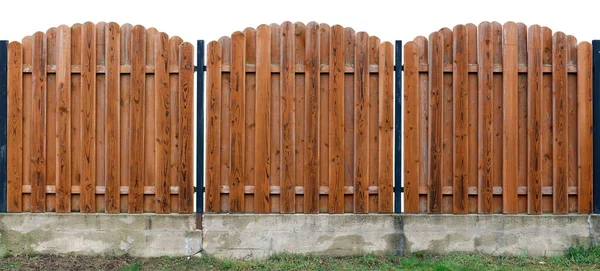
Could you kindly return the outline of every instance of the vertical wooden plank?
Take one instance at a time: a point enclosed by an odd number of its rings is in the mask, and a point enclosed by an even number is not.
[[[119,141],[120,149],[120,175],[121,185],[130,187],[130,172],[131,161],[130,159],[132,139],[131,128],[131,74],[120,73],[119,98],[119,116],[120,114],[119,122],[120,136]],[[120,42],[120,65],[131,65],[131,41],[132,43],[131,34],[132,25],[128,24],[121,25]],[[120,212],[129,212],[129,204],[131,189],[129,194],[121,196]]]
[[[577,98],[578,130],[578,190],[578,212],[581,214],[589,214],[592,210],[592,168],[593,155],[592,98],[592,45],[588,42],[580,42],[577,48],[577,63],[578,67],[577,76]]]
[[[131,67],[129,98],[130,115],[129,124],[131,131],[129,161],[130,161],[129,186],[129,199],[128,207],[130,213],[140,213],[144,211],[144,161],[145,154],[144,141],[144,128],[145,82],[146,46],[146,31],[144,27],[140,25],[136,25],[131,31],[131,53],[130,57]]]
[[[478,73],[470,73],[467,75],[468,81],[468,108],[467,112],[468,116],[467,140],[466,144],[468,158],[467,175],[467,186],[478,188],[478,173],[479,169],[478,158],[479,153],[478,144],[478,119],[480,113],[478,107]],[[473,24],[466,24],[468,65],[477,65],[478,49],[477,26]],[[478,213],[478,195],[468,197],[468,213]]]
[[[223,72],[221,77],[222,81],[221,85],[222,87],[221,93],[222,97],[221,110],[222,121],[221,122],[222,128],[220,145],[221,143],[221,185],[227,185],[231,187],[231,109],[230,102],[231,90],[230,86],[231,72]],[[222,47],[222,66],[228,66],[231,64],[231,38],[227,37],[222,37],[219,41]],[[223,194],[221,197],[221,207],[220,205],[221,212],[228,212],[231,210],[230,203],[230,194]]]
[[[95,193],[96,177],[95,173],[96,167],[95,158],[96,144],[95,139],[96,131],[95,114],[96,74],[95,70],[96,64],[96,26],[92,23],[88,22],[83,24],[81,38],[82,42],[81,61],[81,90],[82,134],[82,160],[81,193],[81,211],[85,213],[95,212]]]
[[[214,41],[208,44],[207,71],[207,104],[208,108],[207,121],[207,155],[206,162],[207,166],[206,177],[206,208],[207,212],[220,212],[221,157],[221,105],[222,101],[221,96],[221,84],[222,52],[221,43]]]
[[[478,87],[479,91],[479,110],[481,113],[479,120],[479,148],[480,152],[479,157],[479,168],[480,166],[479,179],[478,204],[480,213],[491,213],[492,209],[492,173],[493,168],[492,163],[492,158],[494,154],[492,150],[493,129],[492,124],[492,116],[493,106],[492,101],[493,97],[492,92],[492,79],[493,75],[492,70],[492,30],[489,22],[482,22],[478,27],[478,58],[479,70],[478,68],[479,83]]]
[[[568,129],[567,116],[567,72],[566,68],[567,60],[567,38],[565,34],[561,32],[556,32],[553,36],[552,54],[553,62],[552,68],[553,116],[553,121],[552,126],[554,130],[553,159],[554,178],[553,179],[553,212],[556,214],[563,214],[568,212],[568,196],[567,192],[568,182],[567,153],[568,141],[567,133]]]
[[[420,109],[419,68],[418,44],[413,41],[406,43],[404,47],[404,142],[405,146],[404,151],[404,213],[418,213],[419,201],[419,193],[418,191],[421,166],[420,154],[421,142],[420,119],[419,121]]]
[[[181,160],[180,161],[181,151],[179,131],[179,73],[169,73],[170,99],[170,115],[169,113],[171,127],[170,138],[170,159],[170,185],[180,187],[179,179]],[[169,67],[179,67],[179,45],[183,42],[181,38],[176,36],[169,39],[168,62]],[[171,194],[169,203],[171,212],[180,212],[179,199],[180,199],[179,194]],[[218,158],[215,163],[219,164]]]
[[[95,129],[94,133],[95,145],[95,186],[102,186],[106,187],[106,140],[105,136],[106,128],[106,100],[107,96],[106,81],[106,73],[96,73],[94,70],[96,83],[95,86]],[[106,31],[107,23],[101,22],[96,25],[96,37],[95,41],[96,47],[95,56],[97,66],[106,67]],[[105,194],[99,194],[94,196],[95,204],[95,212],[106,212],[106,203]]]
[[[179,197],[180,213],[192,213],[194,206],[193,157],[193,133],[194,129],[193,124],[194,118],[193,103],[194,99],[193,95],[194,89],[194,47],[190,42],[185,42],[179,45],[179,88],[180,92],[179,99],[179,124],[179,134],[181,137],[181,162],[179,170],[180,172],[180,193]]]
[[[544,73],[542,76],[542,91],[540,95],[540,155],[541,159],[540,176],[542,187],[552,186],[553,184],[553,126],[553,116],[552,103],[553,99],[552,88],[552,73]],[[551,66],[553,62],[552,51],[552,30],[543,26],[541,30],[542,38],[542,65],[547,66]],[[553,212],[553,203],[552,196],[542,196],[542,212]]]
[[[344,51],[344,28],[338,24],[331,27],[330,51],[329,96],[329,141],[330,145],[329,154],[329,213],[342,213],[344,210],[344,200],[343,187],[345,178],[344,173],[344,159],[345,155],[344,148]]]
[[[169,54],[168,50],[169,44],[169,38],[167,34],[161,32],[156,35],[154,39],[154,55],[148,57],[154,57],[155,71],[154,78],[155,94],[154,98],[155,108],[155,148],[155,184],[156,190],[155,201],[156,205],[155,209],[156,213],[170,213],[170,179],[171,175],[170,158],[171,145],[170,144],[172,128],[171,125],[170,115],[173,114],[171,105],[168,58]]]
[[[320,73],[319,104],[319,128],[318,135],[319,155],[322,159],[319,160],[319,186],[328,187],[328,189],[330,184],[329,167],[329,151],[330,147],[329,142],[330,123],[329,122],[329,96],[330,86],[329,82],[330,78],[330,73]],[[319,48],[320,66],[329,66],[330,62],[331,27],[326,24],[320,24],[319,37]],[[324,213],[329,212],[329,199],[330,195],[319,195],[319,212]]]
[[[378,142],[379,134],[379,74],[368,72],[368,90],[369,94],[368,107],[368,152],[369,150],[368,165],[369,169],[368,174],[368,186],[379,186],[378,158],[379,154],[378,150],[379,146]],[[375,36],[369,36],[368,47],[368,63],[369,67],[378,67],[379,63],[379,54],[380,40]],[[379,194],[368,194],[369,201],[368,204],[368,212],[379,212]]]
[[[442,64],[443,36],[440,32],[434,32],[429,37],[429,85],[430,92],[429,93],[429,134],[428,144],[429,150],[429,166],[430,178],[428,186],[428,213],[441,213],[442,209],[442,180],[441,172],[442,162],[441,158],[442,148],[442,112],[441,103],[443,76]],[[380,157],[380,164],[383,160],[383,157]]]
[[[453,160],[454,173],[453,180],[453,213],[458,214],[464,214],[468,213],[468,182],[467,178],[470,161],[468,154],[468,143],[470,139],[468,131],[469,120],[468,65],[468,57],[467,28],[463,25],[457,25],[453,30],[454,35],[453,40],[454,59],[453,64],[453,81],[454,131],[455,135],[453,144],[455,149]]]
[[[528,128],[528,98],[527,83],[528,81],[526,73],[519,73],[517,78],[518,80],[518,134],[517,138],[518,142],[518,174],[517,187],[528,187],[528,183],[527,179],[528,171],[527,145],[528,139],[527,134]],[[517,23],[518,45],[518,67],[527,67],[527,27],[522,23]],[[518,205],[517,212],[522,213],[526,213],[528,204],[527,195],[518,195]]]
[[[305,134],[306,144],[306,153],[304,162],[306,175],[304,187],[304,213],[318,213],[319,201],[319,164],[321,160],[319,156],[319,147],[318,142],[319,124],[318,120],[319,116],[319,90],[320,86],[319,75],[320,71],[319,42],[319,26],[316,22],[311,22],[306,25],[305,64],[305,88],[306,128]]]
[[[24,125],[23,121],[25,113],[24,114],[23,93],[23,49],[21,43],[14,41],[8,45],[8,79],[7,83],[8,107],[8,129],[7,146],[8,150],[7,155],[8,159],[7,164],[8,171],[7,180],[7,212],[21,212],[23,209],[22,195],[23,173],[24,164],[23,155],[23,136]]]
[[[231,212],[241,212],[245,211],[244,204],[245,169],[244,159],[245,143],[245,131],[244,127],[245,111],[245,80],[246,38],[244,34],[238,31],[232,34],[231,53],[231,94],[230,98],[231,130],[231,174],[230,197]]]
[[[279,73],[271,73],[271,88],[272,94],[270,98],[271,109],[269,118],[270,134],[269,138],[270,142],[270,186],[281,187],[282,150],[281,127],[281,87],[280,83],[281,77]],[[277,24],[270,24],[271,31],[270,60],[271,65],[279,65],[281,62],[281,27]],[[280,203],[281,195],[271,195],[270,197],[271,201],[270,212],[279,213],[281,208]]]
[[[46,35],[42,32],[36,32],[32,37],[32,90],[32,107],[31,130],[32,134],[31,139],[31,180],[32,184],[31,193],[31,212],[44,212],[46,204],[45,202],[46,198],[45,192],[46,180],[46,94],[46,45]]]
[[[82,132],[82,106],[81,101],[82,97],[81,88],[81,73],[71,73],[71,112],[75,112],[71,116],[71,169],[71,184],[74,186],[80,186],[81,184],[83,161],[82,157],[83,149]],[[71,27],[71,65],[81,65],[82,53],[81,55],[82,41],[81,37],[82,31],[82,24],[76,24]],[[80,203],[81,194],[73,194],[71,197],[71,211],[80,211],[81,208]]]
[[[453,144],[454,132],[453,83],[453,75],[449,73],[443,73],[442,82],[442,90],[440,103],[442,128],[441,129],[441,181],[442,187],[448,186],[452,187],[453,183],[454,169],[453,157],[454,153],[454,148]],[[443,41],[442,54],[442,64],[450,66],[453,62],[453,35],[451,29],[444,28],[439,31]],[[442,213],[452,213],[453,201],[453,195],[442,195],[442,199],[441,203]]]
[[[245,86],[244,93],[245,97],[244,101],[245,115],[244,122],[245,138],[244,161],[245,165],[244,178],[246,186],[252,186],[256,187],[256,178],[255,174],[256,166],[256,145],[257,141],[256,134],[256,87],[257,81],[256,72],[245,73]],[[256,30],[252,28],[246,28],[243,32],[246,37],[246,51],[245,64],[256,66]],[[255,194],[248,194],[244,196],[244,212],[250,213],[255,212]]]
[[[517,25],[513,22],[504,23],[502,51],[503,55],[503,103],[504,107],[503,126],[503,166],[504,170],[503,177],[503,209],[503,213],[517,213],[517,201],[518,162],[518,77],[518,49],[517,44],[518,40],[517,31]]]
[[[120,106],[120,47],[121,39],[120,26],[112,21],[107,26],[105,34],[106,45],[106,57],[105,61],[106,71],[105,79],[106,89],[106,129],[105,133],[106,149],[106,192],[105,196],[106,202],[106,213],[120,213],[120,186],[121,182],[120,175],[120,129],[120,114],[119,110]]]
[[[294,74],[295,67],[294,62],[294,25],[290,22],[284,22],[281,27],[281,97],[282,149],[283,153],[282,158],[281,202],[281,213],[295,213],[295,165],[293,124],[294,118],[294,89],[295,85]]]
[[[355,72],[346,74],[344,71],[344,86],[343,90],[344,94],[344,111],[343,115],[344,121],[344,154],[343,158],[344,164],[344,186],[354,186],[354,177],[355,158],[354,154],[355,132],[354,119],[355,121],[355,88],[354,84]],[[351,28],[344,28],[344,67],[355,67],[355,44],[356,38],[355,31]],[[344,194],[344,212],[348,213],[354,211],[353,205],[354,201],[355,193],[351,194]]]
[[[359,32],[356,36],[356,43],[354,87],[355,89],[354,98],[355,102],[354,107],[355,116],[354,121],[355,131],[354,152],[355,156],[354,161],[354,213],[368,213],[368,183],[369,171],[374,169],[369,168],[369,115],[368,104],[370,100],[369,85],[369,72],[368,45],[369,37],[366,32]]]
[[[22,75],[23,76],[22,80],[23,102],[23,167],[23,185],[31,185],[32,183],[31,173],[32,167],[31,159],[32,137],[32,113],[33,115],[32,103],[27,101],[33,101],[32,80],[32,73],[27,73]],[[22,39],[22,58],[23,56],[22,65],[32,65],[32,36],[28,36]],[[22,211],[31,212],[31,194],[22,194]]]
[[[389,42],[385,42],[380,45],[379,66],[379,116],[379,186],[379,213],[389,213],[393,212],[393,158],[394,114],[394,86],[393,82],[394,76],[394,45]]]
[[[568,73],[566,82],[567,86],[566,103],[567,132],[566,135],[567,155],[566,159],[567,163],[567,187],[578,187],[578,181],[578,129],[577,88],[577,73]],[[567,65],[578,66],[577,59],[577,39],[573,36],[569,35],[567,38]],[[569,213],[578,212],[578,205],[577,195],[568,195],[567,209]]]
[[[299,21],[294,24],[294,40],[293,44],[294,56],[293,60],[294,66],[294,87],[293,112],[293,137],[294,143],[295,179],[295,186],[305,188],[307,172],[305,160],[307,154],[306,145],[306,128],[305,87],[305,73],[299,73],[295,71],[296,67],[305,65],[306,31],[306,26]],[[297,194],[295,197],[295,213],[304,213],[304,194]]]
[[[503,99],[503,77],[501,73],[493,73],[493,93],[492,104],[493,108],[492,115],[493,138],[492,139],[492,165],[494,169],[492,172],[492,183],[494,187],[502,186],[503,178],[503,159],[504,155],[503,150],[503,118],[504,114]],[[502,25],[497,22],[491,22],[492,38],[491,42],[492,46],[492,62],[494,66],[503,64],[502,42],[503,38]],[[502,195],[493,195],[492,212],[497,213],[502,213],[503,206]]]
[[[418,187],[429,187],[430,183],[430,166],[429,131],[429,107],[430,109],[429,72],[428,71],[419,72],[419,79],[418,83],[420,92],[419,115],[420,131],[419,129],[420,138],[420,152],[419,154],[421,163],[420,174],[418,182]],[[428,65],[429,61],[429,44],[428,39],[422,36],[414,38],[414,42],[417,44],[418,50],[418,60],[419,66],[424,65]],[[419,194],[419,201],[418,212],[423,213],[428,213],[428,191],[424,194]]]
[[[255,159],[256,161],[255,176],[255,211],[261,213],[265,213],[269,212],[270,204],[270,193],[269,189],[270,181],[270,157],[271,135],[270,126],[271,100],[271,74],[270,70],[271,48],[271,28],[267,25],[261,25],[257,28],[256,51],[256,63],[257,67],[256,76],[256,98],[255,102],[256,114],[256,145]]]
[[[46,171],[46,186],[56,186],[58,177],[57,172],[57,103],[56,80],[56,73],[48,73],[46,76],[46,119],[45,123],[46,127],[46,162],[47,166]],[[46,31],[46,59],[47,65],[56,65],[56,28],[52,27]],[[46,202],[45,212],[56,212],[56,193],[46,193]]]
[[[541,157],[540,147],[542,115],[540,103],[542,90],[542,48],[541,29],[539,25],[533,25],[529,27],[527,44],[528,54],[527,66],[528,70],[528,124],[529,128],[528,133],[528,162],[529,166],[528,177],[528,214],[542,214],[542,185],[540,177]]]
[[[58,163],[57,167],[58,171],[58,177],[56,191],[56,212],[71,212],[71,134],[70,130],[71,122],[71,91],[70,87],[71,83],[71,29],[65,25],[61,25],[56,29],[57,39],[55,50],[56,54],[56,64],[57,68],[56,75],[56,86],[58,98],[58,106],[57,110],[58,114],[57,134],[58,154],[57,152]]]
[[[144,86],[142,87],[143,103],[143,113],[141,121],[143,122],[143,146],[144,150],[143,159],[143,186],[155,187],[157,176],[155,175],[156,167],[156,113],[155,102],[156,96],[155,73],[147,73],[144,68]],[[155,39],[158,34],[157,28],[148,28],[145,32],[145,59],[142,60],[146,66],[155,66]],[[155,194],[147,194],[143,193],[143,212],[156,212],[156,199]]]

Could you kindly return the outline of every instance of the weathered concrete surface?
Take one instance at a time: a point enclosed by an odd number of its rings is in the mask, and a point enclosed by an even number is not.
[[[0,255],[12,254],[33,253],[49,254],[54,253],[69,253],[91,255],[119,255],[128,254],[133,256],[148,257],[166,255],[174,256],[191,255],[201,250],[202,238],[202,233],[196,229],[195,215],[182,215],[176,214],[164,215],[142,214],[138,215],[124,214],[61,214],[49,213],[41,214],[24,213],[20,214],[0,214]]]
[[[203,220],[203,246],[206,252],[218,257],[237,258],[262,258],[272,254],[284,252],[338,255],[349,255],[366,253],[385,254],[404,254],[419,251],[442,254],[455,251],[476,252],[495,255],[506,254],[551,255],[561,253],[568,247],[574,245],[589,245],[600,237],[600,218],[596,216],[580,215],[352,215],[296,215],[206,214]]]
[[[318,215],[234,214],[205,214],[203,220],[203,247],[206,252],[218,257],[235,258],[263,258],[275,253],[287,252],[336,255],[346,255],[366,253],[370,252],[379,254],[392,253],[402,248],[402,220],[400,216],[382,215],[338,215],[322,214]]]

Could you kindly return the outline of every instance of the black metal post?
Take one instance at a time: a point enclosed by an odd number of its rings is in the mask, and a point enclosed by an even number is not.
[[[593,88],[592,92],[593,92],[592,102],[593,118],[593,213],[600,214],[600,40],[592,40],[593,54],[593,76],[592,80]]]
[[[403,193],[402,192],[403,188],[401,179],[402,175],[401,164],[402,166],[402,135],[401,131],[402,113],[402,72],[403,68],[402,63],[402,40],[396,40],[395,43],[395,136],[394,165],[394,186],[395,200],[394,207],[395,213],[401,213],[401,202]]]
[[[196,214],[202,214],[204,209],[204,172],[203,168],[204,160],[204,57],[204,40],[197,40],[197,68],[196,72],[197,78],[196,96],[197,98],[197,111],[198,109],[197,118],[197,153],[196,176]]]
[[[8,130],[7,123],[7,72],[8,50],[7,52],[8,41],[4,40],[0,42],[0,212],[4,213],[7,212],[7,128]]]

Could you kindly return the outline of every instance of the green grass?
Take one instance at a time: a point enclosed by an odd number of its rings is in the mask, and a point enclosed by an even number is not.
[[[343,257],[320,256],[314,255],[280,254],[272,256],[264,260],[237,260],[219,259],[205,254],[200,257],[165,257],[155,258],[111,257],[97,257],[64,255],[60,256],[46,255],[13,256],[0,259],[0,270],[119,270],[128,271],[151,270],[359,270],[432,270],[436,271],[451,270],[464,271],[475,270],[600,270],[600,247],[585,248],[584,246],[576,246],[567,249],[564,255],[551,257],[507,256],[493,256],[478,254],[454,253],[449,255],[439,256],[419,252],[406,256],[387,255],[383,256],[367,254],[361,256]]]

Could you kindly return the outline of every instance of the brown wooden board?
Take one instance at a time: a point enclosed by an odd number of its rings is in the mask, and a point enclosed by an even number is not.
[[[566,132],[566,148],[567,183],[567,187],[577,187],[578,185],[578,130],[578,101],[577,97],[578,93],[577,78],[577,73],[567,73],[566,109],[567,113],[566,118],[567,127]],[[568,66],[577,66],[577,39],[569,34],[567,37],[567,56],[566,60]],[[572,213],[576,213],[578,210],[578,204],[577,195],[570,195],[567,191],[567,212]]]
[[[105,58],[106,73],[105,77],[106,83],[106,129],[105,133],[106,147],[106,213],[120,213],[120,188],[121,184],[120,173],[120,152],[121,152],[119,139],[121,138],[120,130],[120,55],[121,35],[120,26],[115,23],[108,23],[106,31],[106,60]]]
[[[379,154],[378,150],[379,130],[379,73],[368,73],[369,78],[368,87],[369,96],[368,105],[368,133],[369,137],[368,142],[368,149],[369,153],[368,164],[369,169],[368,184],[371,187],[379,186],[379,174],[378,170],[379,160],[378,158]],[[379,54],[380,40],[375,36],[369,36],[368,53],[368,67],[379,66]],[[379,194],[368,194],[369,199],[368,208],[370,213],[379,212]]]
[[[305,98],[306,120],[306,148],[307,152],[304,161],[306,174],[304,196],[304,213],[318,213],[319,209],[319,182],[320,176],[318,167],[322,160],[319,156],[319,146],[318,142],[319,126],[319,108],[320,70],[319,39],[319,24],[312,22],[306,26],[305,61]]]
[[[245,100],[244,99],[245,116],[244,123],[245,135],[244,164],[245,162],[244,173],[245,186],[256,186],[256,180],[255,172],[256,168],[256,146],[257,142],[256,133],[256,88],[257,78],[255,72],[246,72],[245,77],[245,88],[244,92]],[[248,65],[252,65],[256,66],[257,51],[256,50],[256,30],[249,27],[244,30],[243,32],[246,38],[246,54],[244,62]],[[246,194],[245,197],[244,212],[255,212],[255,194]]]
[[[354,213],[368,213],[368,185],[369,169],[369,152],[369,109],[368,104],[370,100],[369,85],[369,80],[368,42],[369,38],[367,32],[359,32],[356,36],[356,52],[354,84],[355,88],[354,98],[355,102],[354,109],[355,114],[354,119],[355,132],[354,151],[355,155],[354,176]]]
[[[580,42],[577,48],[577,94],[578,134],[578,166],[579,170],[578,175],[578,213],[585,214],[592,212],[592,176],[593,172],[592,167],[593,156],[592,151],[593,144],[592,127],[592,67],[592,48],[590,42]]]
[[[94,139],[95,149],[95,186],[106,187],[106,140],[105,136],[106,128],[106,100],[107,96],[106,81],[106,73],[98,73],[98,68],[106,70],[106,31],[107,23],[101,22],[96,25],[96,29],[95,33],[96,37],[95,41],[96,47],[95,53],[96,63],[96,69],[91,68],[95,74],[96,83],[94,93],[94,105],[95,111],[94,115],[95,123]],[[94,198],[95,204],[95,212],[106,212],[106,200],[104,194],[100,194],[95,192]]]
[[[245,111],[244,93],[245,91],[245,64],[246,38],[244,34],[238,31],[232,34],[231,43],[231,65],[230,84],[231,88],[230,99],[231,144],[231,188],[230,199],[231,212],[242,212],[245,210],[244,205],[244,188],[245,182],[244,178],[245,166],[244,162],[245,150],[245,131],[244,127]]]
[[[96,180],[95,169],[96,171],[96,144],[95,140],[96,132],[96,123],[95,116],[96,110],[95,101],[96,73],[94,68],[96,67],[96,26],[92,23],[83,23],[82,30],[81,40],[82,38],[81,64],[82,68],[81,73],[81,98],[82,128],[81,132],[82,138],[82,167],[81,184],[82,188],[81,199],[81,211],[85,213],[96,212],[95,192]]]
[[[467,28],[463,25],[458,25],[453,30],[453,48],[454,52],[453,71],[453,99],[454,115],[452,116],[454,120],[454,131],[453,144],[454,148],[453,166],[454,170],[453,183],[453,213],[464,214],[468,213],[468,181],[467,179],[470,160],[468,154],[468,143],[470,139],[468,131],[469,120],[468,118],[469,114],[468,71],[468,57]]]
[[[475,72],[468,74],[468,123],[467,146],[468,158],[467,175],[468,187],[474,187],[478,191],[478,175],[479,170],[478,157],[479,153],[478,144],[478,119],[480,114],[478,106],[478,74]],[[477,65],[478,61],[478,49],[477,26],[473,24],[466,24],[467,38],[467,45],[468,65]],[[468,213],[478,213],[478,200],[477,196],[469,196],[468,203]]]
[[[71,135],[70,129],[71,119],[71,55],[70,51],[71,47],[71,30],[67,25],[62,25],[57,28],[56,33],[57,38],[55,50],[57,70],[56,77],[56,82],[58,105],[57,143],[58,149],[57,157],[58,161],[57,167],[58,173],[56,200],[56,212],[71,212],[71,206]]]
[[[356,39],[356,33],[352,28],[346,27],[344,30],[344,35],[343,39],[344,47],[343,51],[344,57],[343,66],[344,64],[343,86],[344,100],[343,104],[344,134],[344,138],[343,142],[344,150],[343,162],[344,166],[344,187],[353,186],[355,177],[354,173],[355,163],[355,155],[354,151],[355,137],[355,84],[355,73],[345,73],[345,67],[355,67],[356,53],[355,43]],[[350,213],[354,211],[354,195],[353,194],[344,194],[344,207],[343,209],[345,213]]]
[[[344,150],[344,76],[344,28],[338,24],[331,27],[330,51],[329,98],[329,130],[329,183],[330,190],[329,199],[329,213],[343,213],[344,209],[344,198],[343,189],[345,177],[344,174],[344,159],[345,155]]]
[[[207,107],[207,119],[206,174],[206,212],[220,212],[220,203],[221,165],[221,108],[222,104],[221,89],[222,45],[216,41],[211,41],[207,47],[207,81],[206,85]]]
[[[517,187],[528,187],[528,183],[527,179],[528,171],[527,145],[528,139],[527,135],[528,125],[528,106],[527,85],[528,81],[526,72],[520,72],[517,77],[518,81],[518,135],[517,139],[518,143],[518,176]],[[517,23],[518,45],[518,67],[527,67],[527,27],[522,23]],[[528,206],[527,195],[522,195],[518,194],[518,205],[517,212],[526,214]]]
[[[57,104],[56,81],[56,73],[46,73],[46,117],[45,121],[46,129],[46,162],[47,166],[46,171],[46,186],[56,186],[58,176],[56,167],[57,163],[57,129],[56,125],[57,119]],[[56,66],[56,57],[55,53],[56,41],[56,28],[52,27],[46,31],[46,64],[52,66]],[[56,194],[52,193],[46,193],[45,208],[45,212],[56,212]]]
[[[221,93],[221,116],[222,120],[221,123],[222,127],[221,134],[221,173],[221,185],[231,185],[231,126],[230,99],[231,93],[229,81],[231,77],[231,73],[223,73],[221,77],[222,82],[221,85],[222,88]],[[219,41],[222,47],[222,65],[231,65],[231,39],[228,37],[222,37]],[[230,198],[228,194],[223,194],[221,197],[221,203],[220,210],[223,212],[228,212],[231,210],[230,205]]]
[[[393,155],[394,103],[394,88],[393,84],[394,70],[394,46],[389,42],[385,42],[380,45],[379,66],[379,107],[379,170],[379,213],[392,213],[394,204],[393,199]]]
[[[553,185],[553,135],[554,131],[552,125],[553,121],[552,98],[552,73],[544,73],[542,77],[542,91],[540,94],[540,152],[541,159],[540,176],[542,187],[551,186]],[[552,65],[553,61],[552,54],[552,31],[548,28],[542,27],[541,31],[542,39],[542,65]],[[542,196],[542,212],[553,212],[553,201],[552,196]]]
[[[493,135],[492,118],[492,113],[493,109],[492,98],[493,94],[492,89],[492,64],[492,30],[489,22],[484,22],[478,25],[478,49],[479,103],[478,105],[480,114],[479,123],[479,136],[478,140],[480,153],[479,158],[479,165],[480,169],[479,176],[478,204],[480,213],[491,213],[492,209],[492,173],[493,169],[492,164],[492,158],[494,154],[492,150],[492,139]]]
[[[155,185],[156,189],[155,202],[155,213],[170,213],[170,187],[171,183],[170,179],[171,175],[170,156],[171,147],[170,143],[171,137],[170,133],[175,130],[171,126],[171,122],[170,115],[173,114],[171,105],[169,71],[168,60],[169,38],[167,34],[163,33],[158,33],[153,40],[154,44],[154,55],[149,57],[154,57],[154,63],[155,67],[154,78],[155,95],[153,99],[155,103],[155,133],[156,137],[155,142]]]
[[[493,73],[492,96],[492,130],[493,134],[492,141],[492,182],[493,186],[502,186],[503,176],[503,119],[504,114],[503,99],[503,75],[500,73]],[[492,33],[491,45],[492,47],[492,63],[494,66],[503,64],[503,49],[502,42],[503,38],[502,31],[502,25],[497,22],[491,22],[490,25]],[[503,205],[503,200],[501,195],[492,195],[492,213],[502,213]]]
[[[46,52],[46,40],[44,32],[36,32],[32,37],[31,46],[32,58],[32,88],[23,90],[32,92],[31,137],[31,182],[32,186],[31,199],[31,212],[44,212],[46,205],[46,196],[45,189],[47,176],[46,173],[46,82]]]
[[[502,151],[503,155],[503,179],[502,183],[503,193],[503,207],[502,209],[504,213],[517,213],[517,183],[519,162],[518,157],[518,106],[519,102],[518,91],[518,36],[516,23],[508,22],[503,26],[503,42],[502,46],[503,62],[503,72],[502,76],[503,82],[503,103],[504,107],[503,132],[504,147]]]
[[[144,115],[145,93],[144,95],[145,83],[146,43],[146,29],[140,25],[136,25],[131,31],[130,56],[131,66],[131,75],[129,81],[130,85],[129,94],[129,101],[130,113],[129,126],[131,130],[131,134],[129,154],[130,167],[129,178],[129,200],[128,207],[130,213],[140,213],[144,211],[144,196],[143,192],[144,182],[144,159],[145,155],[144,142]]]
[[[19,212],[23,211],[23,198],[22,193],[24,160],[23,145],[24,133],[24,124],[23,120],[26,113],[24,111],[23,75],[22,71],[23,61],[23,47],[20,43],[15,41],[8,44],[7,85],[8,122],[7,143],[8,150],[7,154],[8,158],[7,163],[7,212]]]
[[[180,187],[180,180],[181,152],[179,129],[180,125],[179,120],[180,111],[179,96],[179,73],[169,73],[170,99],[171,111],[169,116],[171,125],[170,142],[170,184],[171,186]],[[168,60],[168,65],[172,68],[179,67],[179,56],[180,52],[179,47],[183,42],[181,38],[174,36],[169,39]],[[171,194],[170,205],[171,212],[178,212],[182,209],[179,204],[180,196],[179,194]]]
[[[145,77],[143,87],[143,113],[142,117],[143,127],[143,149],[144,149],[142,166],[143,170],[143,187],[149,186],[155,187],[157,178],[156,173],[156,122],[156,112],[155,101],[157,96],[156,92],[155,77],[155,73],[147,73],[145,69],[143,75]],[[155,66],[155,39],[158,34],[158,30],[152,27],[145,30],[145,58],[143,61],[145,64],[144,68],[147,66]],[[156,199],[154,194],[143,194],[143,212],[156,212]]]
[[[441,103],[443,91],[442,87],[443,81],[443,39],[443,35],[438,32],[434,32],[429,37],[429,91],[429,137],[428,141],[429,155],[429,170],[430,179],[428,185],[428,206],[427,213],[442,213],[442,194],[441,190],[442,184],[442,178],[441,174],[442,166],[442,112]]]
[[[329,186],[330,174],[329,164],[330,162],[329,157],[330,143],[329,134],[331,129],[330,128],[329,102],[330,98],[329,94],[330,90],[330,73],[320,73],[319,104],[319,116],[318,147],[319,156],[321,159],[319,165],[319,186]],[[331,27],[326,24],[320,24],[319,29],[319,50],[320,66],[329,66],[330,62],[330,44]],[[330,195],[325,195],[319,194],[319,213],[325,213],[329,212],[329,199]]]
[[[179,199],[180,213],[192,213],[194,210],[194,194],[193,171],[194,166],[193,161],[193,155],[194,151],[193,146],[194,112],[193,107],[194,95],[194,65],[195,61],[194,54],[194,46],[188,42],[184,42],[179,45],[179,99],[178,103],[179,113],[179,120],[178,133],[180,136],[180,141],[181,151],[179,171]]]
[[[568,198],[567,189],[568,185],[567,164],[567,132],[568,128],[567,117],[567,72],[566,68],[567,60],[567,38],[565,34],[561,32],[557,32],[553,35],[552,44],[552,56],[553,60],[552,71],[552,84],[553,102],[552,106],[553,118],[552,126],[554,131],[553,158],[553,167],[554,171],[553,180],[553,212],[556,214],[563,214],[568,212]]]
[[[418,44],[413,41],[406,43],[403,50],[404,57],[404,132],[405,155],[404,157],[404,212],[409,213],[419,213],[419,196],[418,191],[421,167],[421,154],[420,150],[421,146],[420,111],[420,101],[421,101],[419,85],[419,73],[418,69],[419,65]]]
[[[442,186],[452,186],[454,177],[454,164],[453,160],[454,150],[454,111],[453,102],[454,98],[453,93],[453,75],[449,73],[443,73],[442,78],[442,85],[440,105],[441,113],[441,182]],[[442,65],[452,66],[453,60],[453,37],[452,32],[449,28],[444,28],[439,31],[443,41],[442,54]],[[452,213],[453,201],[453,195],[442,195],[441,208],[441,213]]]
[[[306,112],[305,73],[297,72],[297,67],[302,67],[305,71],[306,37],[306,25],[300,22],[293,23],[293,68],[294,72],[293,81],[294,86],[293,113],[293,133],[294,147],[293,149],[295,165],[294,169],[295,181],[294,187],[306,187],[307,170],[305,160],[307,155],[306,130]],[[294,204],[296,213],[304,213],[304,204],[305,206],[304,194],[295,193],[295,199]]]
[[[528,58],[527,62],[528,72],[528,139],[528,161],[529,165],[528,182],[528,214],[542,214],[542,184],[540,176],[541,161],[543,158],[540,151],[541,143],[541,129],[542,115],[540,103],[542,91],[542,50],[541,27],[538,25],[534,25],[529,28],[527,44],[528,46]]]

